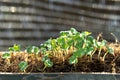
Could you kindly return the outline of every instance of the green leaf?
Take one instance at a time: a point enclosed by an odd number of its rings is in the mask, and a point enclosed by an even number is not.
[[[11,56],[9,52],[6,52],[2,54],[2,58],[4,59],[12,57]]]
[[[75,28],[71,28],[70,30],[73,35],[77,34],[78,32]]]
[[[69,46],[73,46],[74,42],[73,40],[69,38],[69,41],[68,39],[67,43]]]
[[[73,55],[80,58],[81,57],[85,54],[85,49],[81,48],[82,49],[76,50],[73,54]]]
[[[75,48],[79,49],[82,48],[83,44],[83,41],[80,40],[76,42]]]
[[[87,36],[91,34],[91,33],[92,32],[85,31],[81,33],[85,36]]]
[[[87,38],[88,42],[89,40],[92,44],[94,39],[92,36],[88,36]]]
[[[51,59],[48,59],[44,61],[44,65],[47,67],[52,67],[53,66],[53,62],[51,61],[49,60]]]
[[[48,58],[48,56],[44,56],[42,59],[43,62],[47,60]]]
[[[45,43],[45,47],[46,46],[48,50],[52,50],[52,39],[48,39]]]
[[[38,54],[39,52],[39,48],[35,46],[28,46],[26,50],[25,50],[28,54],[32,54],[33,53]]]
[[[35,46],[33,48],[35,49],[33,49],[35,54],[38,54],[39,52],[39,48]]]
[[[23,71],[28,67],[28,63],[24,61],[21,61],[18,66],[19,66],[20,70]]]
[[[13,47],[9,47],[9,51],[20,51],[20,45],[14,44]]]
[[[87,55],[91,55],[94,50],[94,48],[93,47],[90,47],[86,48],[86,53]]]
[[[69,62],[71,64],[77,64],[78,62],[78,61],[77,57],[73,55],[73,56],[70,57]]]
[[[110,48],[112,47],[107,47],[107,49],[110,54],[114,54],[114,49]]]
[[[106,40],[102,40],[101,45],[102,46],[106,46],[106,42],[108,42]]]
[[[60,34],[61,37],[69,36],[70,35],[70,31],[61,31]]]
[[[52,49],[53,50],[55,50],[57,48],[57,44],[56,41],[57,43],[56,39],[54,39],[51,41]]]

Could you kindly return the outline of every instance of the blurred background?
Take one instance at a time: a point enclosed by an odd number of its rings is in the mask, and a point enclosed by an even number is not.
[[[95,37],[101,32],[103,32],[103,37],[108,40],[110,41],[114,41],[114,40],[113,36],[110,35],[111,31],[113,33],[120,39],[120,0],[0,0],[0,50],[8,50],[6,49],[14,44],[19,44],[24,47],[30,45],[34,45],[38,46],[45,41],[50,38],[55,38],[59,36],[59,31],[64,30],[68,30],[72,27],[76,28],[78,31],[82,31],[86,30],[87,31],[91,31]]]

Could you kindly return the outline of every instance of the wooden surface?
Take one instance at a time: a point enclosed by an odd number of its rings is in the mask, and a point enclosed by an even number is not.
[[[75,27],[77,30],[81,31],[85,30],[90,31],[94,34],[94,36],[98,35],[101,32],[103,32],[104,38],[111,41],[115,39],[109,34],[112,32],[120,39],[120,1],[118,0],[71,0],[0,0],[0,50],[7,50],[7,46],[8,47],[14,44],[20,44],[23,46],[32,45],[36,45],[38,46],[49,38],[51,37],[55,38],[55,37],[59,36],[59,31],[63,30],[67,30],[71,28],[71,27]]]

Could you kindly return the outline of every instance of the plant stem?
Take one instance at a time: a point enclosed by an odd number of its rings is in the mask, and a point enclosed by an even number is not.
[[[105,56],[108,54],[108,51],[104,54],[103,58],[103,62],[105,60]]]
[[[100,46],[100,49],[98,55],[98,61],[100,58],[100,56],[102,48]]]

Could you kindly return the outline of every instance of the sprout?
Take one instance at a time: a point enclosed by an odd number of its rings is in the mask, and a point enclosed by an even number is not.
[[[25,70],[28,66],[28,63],[24,61],[21,61],[18,66],[19,66],[20,70],[25,72]]]
[[[2,58],[5,59],[11,58],[10,52],[6,52],[2,54]]]
[[[42,60],[43,61],[45,66],[43,70],[47,67],[52,67],[53,66],[53,62],[47,57],[49,56],[44,56]]]
[[[9,47],[9,51],[13,52],[20,51],[20,45],[14,44],[13,47]]]
[[[27,52],[29,54],[35,53],[36,54],[40,53],[39,52],[39,48],[35,46],[28,46],[26,50],[24,51]]]

